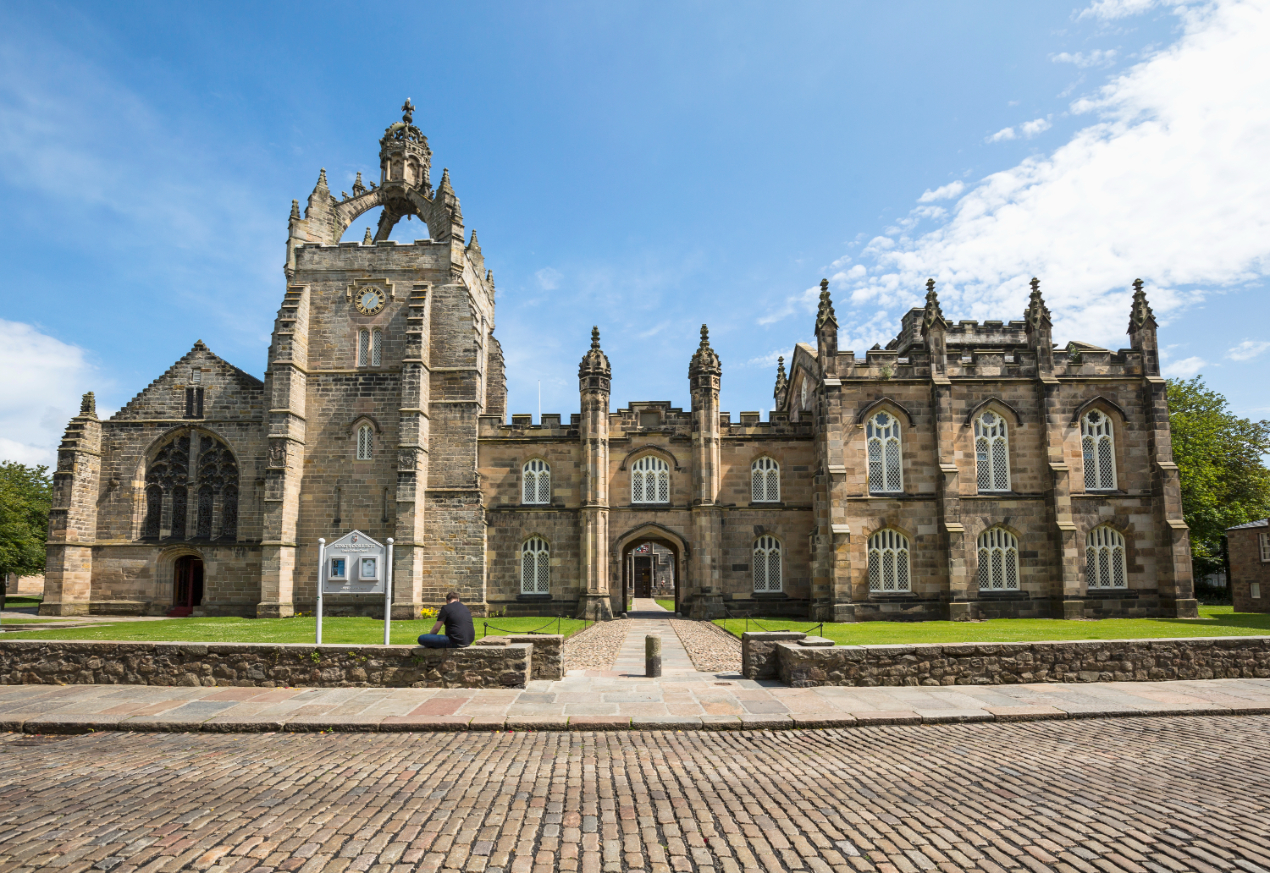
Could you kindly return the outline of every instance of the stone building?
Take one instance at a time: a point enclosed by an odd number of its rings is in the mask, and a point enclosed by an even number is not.
[[[1230,588],[1234,611],[1239,612],[1270,612],[1270,519],[1262,519],[1227,529],[1226,533],[1230,575]]]
[[[262,382],[217,357],[201,342],[108,421],[98,420],[90,393],[59,449],[43,612],[287,615],[314,607],[319,537],[333,539],[352,529],[395,542],[393,613],[408,618],[456,587],[475,611],[613,616],[638,592],[672,596],[685,615],[774,614],[841,620],[1010,616],[1194,615],[1187,531],[1183,523],[1153,316],[1138,282],[1130,307],[1129,348],[1115,352],[1079,342],[1056,348],[1037,281],[1022,322],[948,322],[930,282],[924,307],[905,314],[897,338],[860,356],[838,349],[838,327],[826,281],[815,323],[816,348],[801,344],[778,367],[771,415],[743,411],[735,422],[719,405],[722,366],[705,329],[688,365],[690,409],[654,400],[612,408],[611,369],[596,329],[579,368],[579,414],[507,417],[502,351],[494,335],[495,284],[446,172],[433,189],[430,150],[408,103],[380,141],[380,180],[334,196],[323,171],[303,213],[292,202],[283,293]],[[383,209],[374,238],[340,241],[356,217],[377,206]],[[402,217],[422,220],[429,237],[404,246],[387,238]],[[376,614],[380,603],[350,595],[328,599],[328,610]]]

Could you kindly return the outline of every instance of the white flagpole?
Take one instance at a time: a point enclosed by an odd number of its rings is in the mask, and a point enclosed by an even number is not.
[[[317,577],[317,591],[316,632],[316,645],[322,645],[323,584],[326,573],[326,544],[324,538],[319,538],[319,571]]]
[[[384,618],[384,646],[390,645],[390,632],[392,588],[393,548],[394,538],[387,538],[387,565],[385,569],[386,578],[385,587]]]

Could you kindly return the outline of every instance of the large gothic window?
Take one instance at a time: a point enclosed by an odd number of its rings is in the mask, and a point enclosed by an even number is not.
[[[871,417],[866,424],[866,438],[870,495],[902,492],[902,461],[900,431],[900,423],[895,416],[887,412],[879,412]]]
[[[751,470],[752,502],[780,502],[780,471],[779,464],[771,458],[764,457],[753,461]]]
[[[360,461],[372,459],[373,444],[373,430],[370,425],[364,424],[358,428],[357,437],[356,459]]]
[[[541,537],[532,537],[523,543],[521,550],[521,594],[549,594],[550,558],[549,546]]]
[[[1011,533],[998,526],[984,531],[978,538],[978,582],[980,591],[1019,591],[1018,541]]]
[[[1001,416],[988,410],[976,418],[974,424],[976,459],[977,487],[979,492],[1004,492],[1010,490],[1010,481],[1008,435],[1006,423]]]
[[[233,454],[223,442],[206,432],[187,430],[168,440],[154,455],[147,465],[145,479],[145,515],[141,533],[142,537],[184,540],[192,537],[202,539],[236,539],[238,522],[238,468]]]
[[[1087,587],[1091,589],[1110,589],[1127,587],[1125,543],[1123,536],[1112,528],[1104,525],[1093,529],[1087,535],[1086,561]]]
[[[551,504],[551,492],[550,469],[546,462],[539,459],[532,459],[522,467],[522,504]]]
[[[669,465],[659,457],[652,455],[647,455],[635,461],[631,468],[632,503],[669,503]]]
[[[870,591],[880,593],[911,592],[910,555],[909,541],[903,534],[889,529],[883,529],[873,534],[868,541],[868,566]]]
[[[779,540],[769,535],[764,535],[755,540],[753,548],[752,570],[753,576],[753,589],[755,593],[778,593],[782,591],[781,546]]]
[[[1084,415],[1081,420],[1081,426],[1085,485],[1086,491],[1115,490],[1117,486],[1114,456],[1114,438],[1111,419],[1099,410],[1092,410]]]

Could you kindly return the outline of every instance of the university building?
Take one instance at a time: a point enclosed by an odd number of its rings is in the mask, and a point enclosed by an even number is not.
[[[60,445],[50,525],[44,614],[179,614],[285,616],[315,607],[319,541],[357,529],[378,540],[395,539],[393,611],[411,618],[455,587],[476,612],[620,615],[633,596],[671,596],[689,617],[778,614],[831,620],[1195,615],[1187,531],[1183,522],[1154,319],[1139,281],[1127,298],[1128,348],[1114,351],[1078,342],[1055,348],[1048,311],[1036,279],[1022,321],[949,322],[930,281],[924,307],[906,313],[894,341],[861,354],[838,349],[838,321],[823,281],[813,347],[799,343],[776,373],[773,412],[728,414],[718,404],[723,367],[703,325],[699,347],[686,356],[690,409],[650,400],[613,408],[610,367],[598,330],[580,341],[579,414],[507,417],[503,355],[495,335],[495,282],[446,171],[433,187],[430,149],[408,105],[380,141],[380,180],[334,194],[323,171],[304,209],[291,205],[283,293],[262,382],[218,357],[201,342],[112,417],[100,421],[89,393]],[[329,597],[331,612],[379,614],[379,597]],[[377,232],[359,241],[340,241],[356,217],[382,206]],[[422,220],[430,238],[403,245],[388,238],[398,220]]]

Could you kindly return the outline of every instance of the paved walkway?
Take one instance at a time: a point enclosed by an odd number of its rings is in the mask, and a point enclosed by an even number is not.
[[[1049,872],[1071,873],[1254,873],[1270,869],[1270,839],[1266,823],[1270,717],[1100,719],[1022,724],[946,725],[770,733],[696,732],[254,735],[102,733],[67,737],[0,736],[0,869],[8,873],[160,873],[187,869],[207,873],[689,873],[866,873]]]

